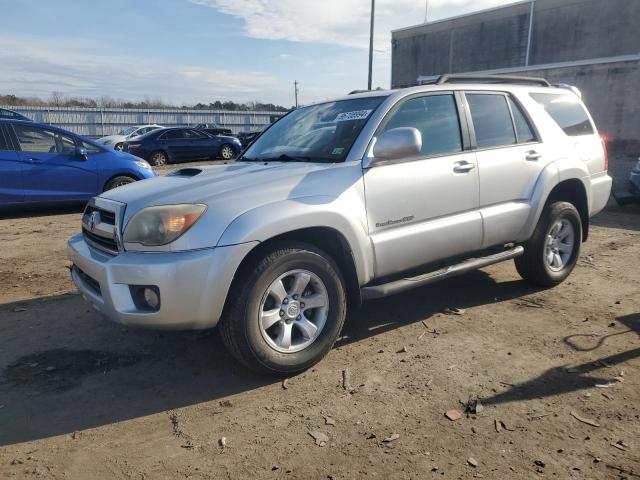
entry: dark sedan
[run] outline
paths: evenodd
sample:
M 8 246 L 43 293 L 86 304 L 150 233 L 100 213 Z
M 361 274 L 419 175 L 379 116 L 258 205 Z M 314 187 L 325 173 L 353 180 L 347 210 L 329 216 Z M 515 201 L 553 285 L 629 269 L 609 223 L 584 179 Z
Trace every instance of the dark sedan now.
M 170 163 L 216 159 L 230 160 L 239 154 L 242 148 L 238 138 L 227 136 L 214 136 L 193 128 L 176 127 L 174 128 L 161 128 L 130 140 L 124 143 L 123 150 L 140 158 L 147 160 L 151 165 L 158 166 Z
M 232 130 L 228 128 L 219 125 L 215 123 L 210 123 L 208 124 L 198 124 L 195 128 L 199 130 L 203 131 L 212 135 L 232 135 Z

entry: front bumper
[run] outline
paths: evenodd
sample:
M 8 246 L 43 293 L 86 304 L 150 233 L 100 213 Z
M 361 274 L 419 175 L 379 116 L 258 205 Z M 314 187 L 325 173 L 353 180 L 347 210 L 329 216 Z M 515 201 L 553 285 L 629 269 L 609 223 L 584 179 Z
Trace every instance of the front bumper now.
M 73 281 L 84 298 L 106 317 L 121 324 L 161 329 L 202 329 L 214 327 L 220 318 L 232 279 L 241 261 L 258 242 L 195 251 L 156 253 L 124 252 L 116 256 L 107 255 L 90 247 L 80 234 L 71 238 L 68 243 L 68 255 L 73 265 L 71 271 Z M 160 294 L 160 307 L 158 311 L 140 310 L 134 302 L 129 286 L 146 285 L 157 287 Z

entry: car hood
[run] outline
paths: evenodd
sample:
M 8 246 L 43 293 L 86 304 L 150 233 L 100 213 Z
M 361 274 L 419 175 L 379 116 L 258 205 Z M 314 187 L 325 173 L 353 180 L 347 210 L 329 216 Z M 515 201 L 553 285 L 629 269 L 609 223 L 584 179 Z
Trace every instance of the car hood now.
M 100 143 L 112 143 L 124 141 L 127 139 L 124 135 L 108 135 L 110 136 L 105 136 L 98 139 L 96 141 Z
M 131 184 L 104 193 L 100 196 L 126 204 L 124 223 L 125 227 L 132 216 L 145 207 L 161 205 L 193 203 L 204 204 L 208 207 L 204 216 L 193 229 L 198 230 L 206 227 L 207 237 L 218 239 L 230 223 L 240 215 L 255 208 L 282 201 L 311 197 L 323 198 L 327 203 L 336 198 L 353 184 L 362 180 L 362 171 L 359 162 L 334 164 L 278 162 L 237 162 L 232 164 L 198 167 L 187 167 L 167 175 Z

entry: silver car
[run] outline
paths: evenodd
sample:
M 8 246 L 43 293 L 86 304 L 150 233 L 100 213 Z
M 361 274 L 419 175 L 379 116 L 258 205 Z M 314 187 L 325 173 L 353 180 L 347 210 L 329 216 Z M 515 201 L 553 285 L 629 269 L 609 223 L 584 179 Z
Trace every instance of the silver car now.
M 539 286 L 554 287 L 567 278 L 578 260 L 581 244 L 588 238 L 589 218 L 605 207 L 611 190 L 605 147 L 587 110 L 575 91 L 551 86 L 541 79 L 444 77 L 434 84 L 396 90 L 361 93 L 295 110 L 276 122 L 252 144 L 234 164 L 189 168 L 103 193 L 88 204 L 82 220 L 82 233 L 70 239 L 68 247 L 73 279 L 85 299 L 112 320 L 122 324 L 155 328 L 202 329 L 217 326 L 229 351 L 250 368 L 271 374 L 293 374 L 314 365 L 331 349 L 344 324 L 348 306 L 400 292 L 512 258 L 521 277 Z
M 156 129 L 165 128 L 160 125 L 154 124 L 152 125 L 140 125 L 127 127 L 116 134 L 102 137 L 95 141 L 99 143 L 118 151 L 122 151 L 124 142 L 131 139 L 138 137 Z

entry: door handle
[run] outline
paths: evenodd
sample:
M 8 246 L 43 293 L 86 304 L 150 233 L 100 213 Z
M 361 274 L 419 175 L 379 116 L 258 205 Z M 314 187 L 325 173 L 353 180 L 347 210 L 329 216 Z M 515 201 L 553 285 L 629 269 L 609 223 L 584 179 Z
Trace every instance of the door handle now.
M 466 173 L 474 169 L 476 165 L 473 163 L 465 161 L 459 161 L 454 164 L 453 172 L 458 173 Z
M 527 161 L 535 161 L 539 160 L 542 156 L 542 154 L 533 150 L 531 151 L 526 152 L 526 157 L 525 157 Z

